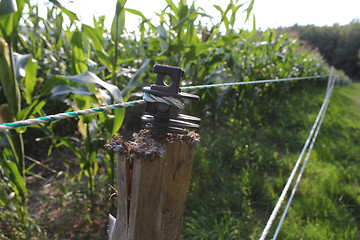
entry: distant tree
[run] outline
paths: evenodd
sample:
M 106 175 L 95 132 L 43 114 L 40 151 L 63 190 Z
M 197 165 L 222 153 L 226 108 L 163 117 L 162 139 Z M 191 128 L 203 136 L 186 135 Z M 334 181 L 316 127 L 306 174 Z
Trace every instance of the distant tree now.
M 358 64 L 357 64 L 359 60 L 358 53 L 360 49 L 360 24 L 359 20 L 350 22 L 352 23 L 346 25 L 341 28 L 341 37 L 339 40 L 335 53 L 336 58 L 334 64 L 334 65 L 342 68 L 349 76 L 356 77 L 360 77 L 360 68 Z
M 342 26 L 335 24 L 332 26 L 324 26 L 320 27 L 312 25 L 304 26 L 295 25 L 287 29 L 283 29 L 281 30 L 296 32 L 299 38 L 311 46 L 319 50 L 329 64 L 343 70 L 349 77 L 360 79 L 360 24 L 359 19 L 354 19 L 351 23 Z

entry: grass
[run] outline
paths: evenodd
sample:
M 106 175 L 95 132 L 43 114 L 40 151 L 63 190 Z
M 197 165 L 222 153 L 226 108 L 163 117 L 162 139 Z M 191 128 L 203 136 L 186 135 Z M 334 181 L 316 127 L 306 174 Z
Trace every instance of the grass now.
M 268 117 L 261 117 L 256 128 L 251 128 L 246 121 L 229 120 L 222 128 L 202 132 L 202 140 L 195 157 L 192 186 L 187 208 L 183 232 L 184 239 L 258 239 L 289 175 L 323 100 L 325 90 L 313 89 L 306 89 L 289 94 L 287 100 L 272 98 L 272 104 L 277 106 L 270 122 Z M 279 239 L 359 239 L 360 193 L 360 164 L 359 134 L 360 130 L 360 83 L 355 83 L 349 86 L 335 88 L 324 122 L 307 167 L 287 217 L 279 234 Z M 266 104 L 260 100 L 256 105 Z M 272 236 L 273 228 L 268 237 Z
M 299 232 L 298 237 L 302 237 L 306 239 L 359 239 L 360 193 L 359 181 L 360 179 L 360 168 L 359 164 L 360 158 L 359 138 L 360 130 L 360 83 L 355 83 L 347 87 L 340 87 L 335 89 L 320 135 L 310 161 L 298 195 L 298 201 L 294 202 L 292 217 L 288 218 L 288 225 L 292 225 L 292 219 L 296 219 L 300 215 L 302 220 L 298 226 Z M 288 239 L 295 234 L 291 232 L 291 227 L 287 231 L 285 223 L 283 237 Z

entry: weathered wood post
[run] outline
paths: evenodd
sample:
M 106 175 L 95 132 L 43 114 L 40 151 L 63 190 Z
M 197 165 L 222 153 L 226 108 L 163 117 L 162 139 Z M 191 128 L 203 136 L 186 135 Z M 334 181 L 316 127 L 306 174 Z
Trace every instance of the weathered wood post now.
M 134 134 L 132 142 L 125 142 L 119 137 L 115 137 L 106 145 L 117 153 L 117 177 L 118 195 L 116 220 L 110 216 L 109 225 L 109 240 L 175 240 L 180 239 L 181 226 L 188 189 L 192 165 L 194 147 L 199 138 L 197 134 L 186 130 L 183 128 L 198 128 L 200 119 L 185 115 L 179 114 L 179 107 L 171 104 L 185 95 L 179 93 L 179 81 L 183 73 L 181 69 L 172 67 L 155 65 L 154 72 L 158 74 L 156 85 L 144 90 L 149 98 L 145 111 L 147 115 L 143 116 L 143 120 L 149 129 L 141 130 L 138 134 Z M 164 75 L 172 77 L 172 82 L 169 87 L 163 83 Z M 186 96 L 194 99 L 194 95 L 187 95 Z M 166 98 L 166 103 L 162 102 L 162 98 Z

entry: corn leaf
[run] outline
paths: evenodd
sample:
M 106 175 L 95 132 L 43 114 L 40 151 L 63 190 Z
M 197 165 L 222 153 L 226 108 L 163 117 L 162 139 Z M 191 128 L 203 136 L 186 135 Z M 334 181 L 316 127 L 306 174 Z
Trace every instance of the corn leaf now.
M 16 117 L 18 120 L 22 120 L 30 118 L 30 116 L 34 114 L 39 112 L 44 106 L 46 103 L 46 101 L 45 100 L 41 100 L 38 98 L 37 98 L 28 106 L 20 111 L 18 113 Z
M 114 110 L 115 112 L 115 116 L 113 120 L 113 125 L 111 133 L 113 135 L 117 133 L 122 125 L 123 122 L 125 117 L 125 110 L 123 107 L 122 109 L 118 109 Z
M 160 46 L 162 51 L 161 54 L 165 53 L 168 49 L 169 48 L 169 44 L 167 40 L 167 34 L 165 28 L 161 25 L 160 25 L 156 28 L 157 30 L 157 32 L 159 36 Z
M 53 88 L 58 85 L 67 85 L 68 83 L 67 79 L 63 77 L 54 75 L 55 76 L 52 76 L 48 79 L 46 80 L 42 86 L 40 97 L 42 99 L 44 99 L 51 94 Z
M 150 62 L 150 59 L 145 59 L 142 65 L 139 69 L 130 80 L 126 86 L 121 92 L 121 96 L 125 96 L 128 92 L 131 89 L 138 85 L 140 85 L 139 84 L 138 80 L 141 75 L 147 68 Z M 125 97 L 126 99 L 128 98 L 126 97 Z
M 56 6 L 60 8 L 63 13 L 67 15 L 70 19 L 70 20 L 75 21 L 79 21 L 78 17 L 77 16 L 74 12 L 70 11 L 63 6 L 59 1 L 55 0 L 48 0 L 51 2 Z
M 18 84 L 16 79 L 12 62 L 12 57 L 9 50 L 10 50 L 7 44 L 4 40 L 0 38 L 0 82 L 2 86 L 4 94 L 10 107 L 13 112 L 13 114 L 16 114 L 20 109 L 20 92 Z
M 17 79 L 21 79 L 21 78 L 25 77 L 26 73 L 26 66 L 28 62 L 28 61 L 31 56 L 30 54 L 22 55 L 14 52 L 13 55 L 15 66 L 15 71 L 16 77 Z
M 3 38 L 11 45 L 14 41 L 17 36 L 16 32 L 18 27 L 18 23 L 22 15 L 22 10 L 24 6 L 25 2 L 24 0 L 11 1 L 7 0 L 3 0 L 0 4 L 4 4 L 1 8 L 4 14 L 0 17 L 0 30 Z M 9 9 L 5 8 L 9 7 Z
M 126 8 L 125 7 L 125 11 L 129 12 L 130 13 L 138 16 L 141 17 L 143 23 L 147 22 L 147 23 L 151 30 L 156 31 L 156 29 L 154 25 L 150 23 L 152 22 L 148 21 L 150 20 L 146 18 L 144 14 L 137 10 Z
M 2 0 L 0 3 L 0 18 L 4 16 L 8 15 L 17 11 L 17 4 L 15 0 Z
M 69 94 L 70 93 L 82 96 L 88 96 L 93 95 L 93 93 L 89 91 L 87 87 L 83 85 L 75 86 L 74 87 L 66 85 L 57 85 L 52 89 L 50 97 L 52 99 L 58 99 L 63 97 Z
M 81 74 L 73 76 L 64 76 L 64 78 L 68 79 L 73 82 L 87 84 L 97 84 L 101 86 L 110 92 L 115 102 L 122 102 L 121 92 L 120 91 L 118 87 L 112 84 L 106 82 L 102 80 L 93 73 L 89 72 L 86 72 Z
M 71 41 L 73 48 L 72 58 L 73 72 L 75 74 L 79 74 L 88 71 L 88 67 L 87 66 L 85 57 L 83 49 L 82 32 L 78 31 L 75 31 L 73 34 Z
M 118 0 L 116 6 L 116 12 L 112 23 L 111 30 L 111 36 L 113 40 L 113 41 L 117 42 L 120 38 L 120 35 L 123 34 L 125 25 L 125 11 L 124 6 L 127 0 Z
M 248 21 L 254 5 L 254 0 L 250 0 L 252 1 L 250 2 L 248 8 L 245 10 L 247 14 L 245 22 Z
M 92 45 L 93 45 L 95 52 L 100 62 L 106 66 L 109 70 L 110 71 L 112 71 L 113 66 L 112 61 L 108 54 L 106 52 L 103 47 L 103 42 L 102 44 L 103 39 L 102 35 L 95 29 L 85 24 L 83 24 L 82 27 L 83 31 L 90 37 Z
M 5 133 L 5 134 L 9 144 L 11 150 L 13 154 L 14 159 L 18 169 L 22 176 L 23 174 L 24 176 L 24 148 L 22 135 L 14 130 L 11 130 Z
M 36 85 L 37 77 L 37 69 L 38 65 L 36 60 L 31 58 L 27 63 L 25 73 L 25 99 L 28 104 L 30 104 L 33 100 L 33 92 Z
M 10 183 L 12 187 L 16 194 L 21 196 L 23 198 L 26 196 L 27 192 L 26 184 L 24 179 L 16 164 L 13 162 L 8 160 L 2 159 L 1 158 L 1 162 L 8 178 L 10 179 Z
M 5 123 L 11 122 L 13 119 L 13 114 L 9 107 L 10 106 L 6 103 L 0 105 L 0 124 Z

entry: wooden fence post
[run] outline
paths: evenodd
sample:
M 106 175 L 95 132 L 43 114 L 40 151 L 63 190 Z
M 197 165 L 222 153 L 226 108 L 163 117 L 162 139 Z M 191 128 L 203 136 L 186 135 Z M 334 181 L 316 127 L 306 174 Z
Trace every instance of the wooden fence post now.
M 119 137 L 115 137 L 106 145 L 117 153 L 118 164 L 117 183 L 118 195 L 116 224 L 114 219 L 109 221 L 109 240 L 175 240 L 180 239 L 181 226 L 192 166 L 193 154 L 195 143 L 199 141 L 199 136 L 192 132 L 186 135 L 174 134 L 169 133 L 161 139 L 154 139 L 151 135 L 150 130 L 141 130 L 138 134 L 134 134 L 133 142 L 125 142 Z

